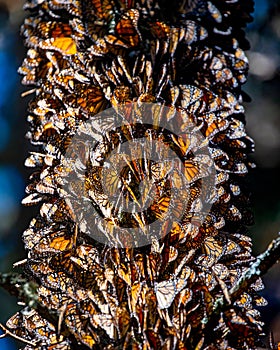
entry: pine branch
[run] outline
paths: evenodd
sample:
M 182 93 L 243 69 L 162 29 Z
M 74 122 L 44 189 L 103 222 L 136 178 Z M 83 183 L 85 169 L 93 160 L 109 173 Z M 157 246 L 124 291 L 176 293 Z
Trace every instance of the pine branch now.
M 271 242 L 268 247 L 264 252 L 257 256 L 256 260 L 250 266 L 244 273 L 237 282 L 231 289 L 229 292 L 231 299 L 234 300 L 239 296 L 245 291 L 247 290 L 249 286 L 253 283 L 260 277 L 266 274 L 269 269 L 279 261 L 280 257 L 280 236 Z
M 35 347 L 36 345 L 36 343 L 31 341 L 29 341 L 23 338 L 18 336 L 10 331 L 3 325 L 0 322 L 0 328 L 4 333 L 0 335 L 0 339 L 4 338 L 8 336 L 9 336 L 23 343 L 25 343 L 31 346 Z
M 37 304 L 37 294 L 36 292 L 37 288 L 37 284 L 32 281 L 30 281 L 20 273 L 0 273 L 0 286 L 6 290 L 12 295 L 17 297 L 19 303 L 33 307 Z
M 214 306 L 212 316 L 208 318 L 205 323 L 207 326 L 205 330 L 207 334 L 207 328 L 211 330 L 209 326 L 213 323 L 212 322 L 213 317 L 228 308 L 243 292 L 247 291 L 250 286 L 259 278 L 267 273 L 270 268 L 280 261 L 280 236 L 271 242 L 268 247 L 264 252 L 257 256 L 255 260 L 247 270 L 243 274 L 237 282 L 229 291 L 228 296 L 231 302 L 230 304 L 225 296 L 217 299 Z

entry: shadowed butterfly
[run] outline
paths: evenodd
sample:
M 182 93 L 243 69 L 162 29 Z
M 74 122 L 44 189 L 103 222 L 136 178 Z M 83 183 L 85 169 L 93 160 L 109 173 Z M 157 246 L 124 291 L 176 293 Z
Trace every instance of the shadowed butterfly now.
M 155 37 L 162 40 L 166 39 L 169 36 L 171 28 L 166 23 L 158 21 L 151 23 L 150 26 L 151 34 Z
M 69 302 L 64 313 L 64 322 L 65 324 L 68 328 L 71 333 L 84 344 L 90 348 L 91 348 L 95 345 L 97 340 L 97 336 L 93 337 L 95 332 L 91 332 L 92 336 L 88 331 L 89 323 L 90 322 L 88 317 L 82 317 L 77 304 L 73 302 Z
M 43 6 L 47 12 L 48 12 L 55 17 L 58 17 L 59 12 L 62 10 L 66 10 L 69 14 L 74 16 L 80 18 L 82 17 L 81 4 L 80 0 L 50 0 L 52 1 L 45 2 L 44 0 L 43 5 Z M 49 10 L 59 10 L 55 13 Z
M 119 3 L 123 9 L 130 9 L 134 7 L 135 7 L 135 0 L 118 0 Z
M 198 26 L 196 22 L 189 20 L 185 22 L 185 27 L 184 29 L 183 27 L 184 33 L 183 37 L 181 41 L 185 44 L 189 45 L 193 43 L 194 42 L 204 40 L 207 36 L 208 34 L 206 29 L 199 25 Z
M 218 23 L 221 23 L 222 21 L 222 16 L 220 12 L 212 2 L 209 1 L 208 0 L 207 5 L 209 12 L 214 20 Z
M 39 31 L 39 35 L 41 39 L 57 38 L 61 37 L 59 38 L 71 37 L 72 33 L 72 28 L 68 25 L 70 24 L 59 22 L 41 22 L 37 24 L 36 30 Z
M 92 10 L 93 15 L 98 17 L 98 18 L 107 20 L 108 18 L 112 17 L 112 13 L 114 9 L 114 8 L 113 4 L 111 0 L 90 0 L 87 5 L 89 8 L 89 10 L 92 6 L 93 12 Z
M 72 94 L 70 94 L 64 98 L 64 103 L 74 108 L 80 108 L 83 113 L 84 113 L 87 118 L 90 113 L 94 115 L 104 109 L 107 103 L 101 88 L 93 86 L 89 87 L 87 85 L 78 83 L 74 85 L 74 90 Z
M 138 45 L 140 38 L 140 34 L 137 28 L 138 24 L 139 16 L 139 11 L 135 9 L 131 9 L 122 15 L 120 19 L 117 23 L 115 27 L 115 35 L 117 36 L 111 35 L 106 35 L 106 41 L 113 45 L 118 45 L 122 47 L 127 48 L 133 47 Z
M 96 45 L 93 45 L 90 49 L 91 54 L 99 56 L 102 56 L 106 54 L 111 50 L 114 52 L 123 49 L 132 48 L 138 45 L 140 40 L 140 34 L 137 27 L 138 25 L 139 11 L 135 9 L 131 9 L 124 13 L 121 17 L 115 26 L 114 33 L 106 35 L 104 38 L 98 39 Z
M 158 349 L 162 348 L 162 341 L 160 335 L 153 330 L 151 329 L 149 329 L 145 331 L 145 334 L 149 343 L 149 348 L 154 349 Z

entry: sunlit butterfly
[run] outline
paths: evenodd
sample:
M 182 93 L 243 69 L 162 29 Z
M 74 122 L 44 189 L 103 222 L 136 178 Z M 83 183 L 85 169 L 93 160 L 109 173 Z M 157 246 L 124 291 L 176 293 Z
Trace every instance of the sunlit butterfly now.
M 64 55 L 74 55 L 77 53 L 77 49 L 75 41 L 70 37 L 58 37 L 56 38 L 52 38 L 40 41 L 39 44 L 40 48 L 44 49 L 57 51 Z
M 164 219 L 169 208 L 171 198 L 168 196 L 162 196 L 158 201 L 151 205 L 149 209 L 151 210 L 151 214 L 155 216 L 158 219 Z
M 252 297 L 247 293 L 243 293 L 235 303 L 237 305 L 244 308 L 250 308 L 252 303 Z
M 156 282 L 154 288 L 156 295 L 159 309 L 164 309 L 169 308 L 177 294 L 187 285 L 187 281 L 191 273 L 191 269 L 188 267 L 184 267 L 180 275 L 182 276 L 178 277 L 172 277 L 168 280 L 167 280 L 160 282 Z
M 203 250 L 205 251 L 206 255 L 212 257 L 216 260 L 217 260 L 222 256 L 223 252 L 223 248 L 221 244 L 215 240 L 216 239 L 212 237 L 208 237 L 204 240 L 203 245 Z
M 222 19 L 222 16 L 220 12 L 212 2 L 208 1 L 207 4 L 208 5 L 208 9 L 210 13 L 213 18 L 217 23 L 221 23 Z
M 266 299 L 264 297 L 260 296 L 255 296 L 253 299 L 253 303 L 257 306 L 266 306 L 268 303 Z

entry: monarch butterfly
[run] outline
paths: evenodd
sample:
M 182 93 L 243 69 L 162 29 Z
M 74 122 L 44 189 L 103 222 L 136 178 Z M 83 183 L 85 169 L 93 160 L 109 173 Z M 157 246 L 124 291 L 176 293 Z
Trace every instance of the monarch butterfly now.
M 177 86 L 173 86 L 175 87 L 171 87 L 169 94 L 170 94 L 171 105 L 174 106 L 176 103 L 179 97 L 180 91 L 179 87 Z
M 39 299 L 40 302 L 47 307 L 53 310 L 57 310 L 67 303 L 69 300 L 69 296 L 65 293 L 58 293 L 54 294 L 52 293 L 52 289 L 46 288 L 47 287 L 41 285 L 38 289 L 38 293 Z
M 100 327 L 103 328 L 109 337 L 110 339 L 114 339 L 117 331 L 116 328 L 116 322 L 112 316 L 113 315 L 107 314 L 94 314 L 92 317 L 93 321 Z
M 53 270 L 47 263 L 46 265 L 46 261 L 42 262 L 44 261 L 38 259 L 34 259 L 34 260 L 30 262 L 28 268 L 33 272 L 35 276 L 38 276 L 47 275 L 53 272 Z M 50 260 L 50 259 L 51 258 L 47 259 Z
M 41 216 L 49 222 L 60 223 L 64 222 L 63 221 L 63 217 L 65 221 L 66 217 L 74 219 L 74 215 L 73 213 L 65 201 L 66 200 L 60 200 L 59 198 L 59 200 L 48 203 L 44 203 L 41 208 L 40 211 Z
M 188 183 L 191 183 L 195 181 L 203 176 L 203 173 L 199 170 L 201 169 L 201 165 L 199 162 L 193 161 L 184 161 L 183 164 L 184 168 L 183 169 L 183 174 Z
M 68 69 L 65 69 L 61 71 L 59 75 L 54 75 L 54 81 L 59 85 L 69 90 L 73 90 L 74 86 L 74 78 L 75 78 L 74 74 L 75 74 L 72 70 Z
M 166 309 L 170 307 L 174 300 L 177 294 L 187 285 L 187 281 L 191 274 L 191 269 L 188 267 L 184 267 L 181 272 L 179 276 L 180 277 L 173 277 L 168 280 L 167 280 L 160 282 L 155 282 L 154 287 L 158 304 L 159 309 Z
M 151 214 L 155 216 L 158 219 L 162 220 L 166 217 L 169 207 L 171 199 L 169 196 L 168 196 L 165 195 L 160 198 L 155 203 L 150 206 Z
M 223 264 L 215 264 L 212 268 L 212 270 L 215 275 L 216 276 L 221 280 L 223 280 L 228 277 L 229 273 L 228 268 Z
M 116 87 L 113 93 L 114 98 L 116 99 L 117 103 L 128 102 L 132 101 L 131 100 L 131 92 L 130 88 L 127 87 L 123 85 Z M 110 72 L 108 70 L 106 74 L 109 75 Z M 112 80 L 117 86 L 117 82 Z
M 88 117 L 88 114 L 93 115 L 103 110 L 107 102 L 104 96 L 102 89 L 98 87 L 93 86 L 91 87 L 87 87 L 83 84 L 75 84 L 75 95 L 74 93 L 67 96 L 63 99 L 65 104 L 71 107 L 76 108 L 80 108 L 83 113 Z
M 63 335 L 57 335 L 55 329 L 54 325 L 45 319 L 40 316 L 35 310 L 31 310 L 31 311 L 26 308 L 16 315 L 18 320 L 20 320 L 25 330 L 18 328 L 19 332 L 18 335 L 20 335 L 27 340 L 31 337 L 31 338 L 36 340 L 37 346 L 46 346 L 50 349 L 70 350 L 70 342 L 65 339 Z M 11 324 L 15 324 L 15 320 L 13 320 Z M 10 324 L 9 320 L 6 324 Z
M 83 269 L 89 271 L 91 274 L 93 270 L 96 270 L 96 273 L 100 272 L 101 270 L 99 263 L 98 251 L 93 247 L 89 245 L 83 244 L 77 247 L 75 251 L 76 255 L 76 256 L 71 257 L 71 259 L 76 265 L 79 269 Z
M 199 25 L 195 22 L 187 19 L 186 24 L 184 29 L 184 33 L 183 37 L 182 42 L 188 45 L 192 44 L 194 42 L 200 40 L 198 41 L 204 40 L 207 36 L 208 35 L 207 30 L 203 27 Z
M 123 48 L 128 49 L 137 46 L 139 43 L 140 38 L 140 34 L 137 28 L 139 16 L 139 11 L 135 9 L 130 9 L 122 15 L 120 19 L 117 23 L 113 34 L 107 34 L 104 38 L 98 39 L 96 44 L 91 47 L 90 51 L 93 55 L 102 56 L 107 53 L 111 50 L 116 50 Z
M 76 17 L 81 18 L 82 15 L 81 4 L 79 0 L 53 0 L 48 3 L 44 2 L 43 1 L 42 7 L 46 9 L 46 11 L 50 13 L 54 18 L 58 17 L 61 10 L 67 10 L 67 13 Z M 57 12 L 55 13 L 50 10 L 56 10 Z
M 86 29 L 84 24 L 83 21 L 78 18 L 74 18 L 70 20 L 69 23 L 74 30 L 74 36 L 76 40 L 83 39 L 86 35 Z
M 162 254 L 162 260 L 164 265 L 166 265 L 177 259 L 178 254 L 178 250 L 175 247 L 171 246 L 165 246 L 163 250 L 161 256 Z
M 151 32 L 156 38 L 161 39 L 165 39 L 169 36 L 171 28 L 166 23 L 158 21 L 151 23 L 150 26 Z
M 80 313 L 76 304 L 72 302 L 73 303 L 68 303 L 64 314 L 64 321 L 66 325 L 72 334 L 73 334 L 84 344 L 90 348 L 92 348 L 96 343 L 96 336 L 94 340 L 94 332 L 91 336 L 87 331 L 88 329 L 89 319 L 86 317 L 81 317 Z
M 56 38 L 52 38 L 40 41 L 39 43 L 39 47 L 46 50 L 52 50 L 57 51 L 64 55 L 75 55 L 77 52 L 77 47 L 75 42 L 73 38 L 67 37 L 58 37 Z
M 179 294 L 177 300 L 178 300 L 178 304 L 177 308 L 180 308 L 181 304 L 182 305 L 185 307 L 192 299 L 193 293 L 191 289 L 189 288 L 184 288 Z M 175 302 L 176 304 L 176 301 Z
M 103 186 L 102 186 L 104 191 L 110 196 L 114 196 L 120 188 L 121 186 L 121 181 L 118 172 L 114 169 L 108 169 L 103 167 L 102 172 L 102 179 L 101 179 Z
M 191 104 L 192 106 L 195 102 L 199 102 L 198 103 L 197 107 L 200 106 L 200 99 L 202 98 L 203 94 L 202 90 L 196 87 L 188 85 L 179 85 L 181 97 L 181 99 L 180 103 L 183 108 L 188 108 Z M 192 112 L 194 112 L 193 109 Z
M 175 281 L 173 279 L 169 280 L 160 282 L 159 283 L 155 282 L 155 287 L 154 287 L 158 304 L 159 309 L 164 309 L 169 308 L 173 301 L 176 295 L 177 290 Z
M 54 271 L 50 272 L 52 273 L 47 274 L 44 277 L 44 282 L 45 286 L 51 288 L 55 288 L 63 292 L 66 292 L 68 288 L 72 288 L 71 278 L 67 277 L 65 273 L 61 271 L 56 272 Z
M 251 285 L 251 286 L 254 291 L 260 291 L 264 289 L 264 285 L 261 279 L 259 279 L 261 278 L 257 279 L 257 281 Z
M 225 254 L 229 255 L 237 253 L 239 253 L 241 249 L 240 248 L 238 244 L 232 240 L 228 239 L 226 243 L 225 250 Z
M 240 187 L 238 185 L 234 184 L 230 184 L 230 189 L 234 196 L 236 196 L 240 195 L 241 191 Z
M 30 205 L 34 205 L 40 203 L 44 198 L 45 200 L 46 196 L 41 194 L 35 193 L 31 193 L 31 194 L 24 198 L 21 203 L 28 206 Z
M 44 39 L 52 38 L 65 37 L 71 37 L 72 33 L 72 29 L 70 25 L 66 23 L 58 22 L 41 22 L 37 24 L 36 30 L 40 33 L 38 33 L 41 38 Z
M 237 305 L 240 307 L 242 307 L 246 308 L 246 309 L 251 307 L 252 301 L 252 297 L 247 293 L 242 293 L 242 294 L 235 303 Z
M 203 243 L 203 250 L 205 251 L 206 255 L 215 259 L 216 261 L 222 256 L 223 252 L 223 248 L 221 244 L 219 244 L 219 242 L 212 237 L 206 237 Z
M 60 134 L 60 132 L 58 128 L 52 122 L 48 121 L 48 122 L 41 126 L 37 131 L 37 133 L 34 129 L 34 136 L 33 134 L 34 140 L 46 140 L 47 138 L 52 139 L 52 138 L 56 139 L 58 138 L 58 134 Z
M 260 296 L 254 296 L 253 299 L 253 303 L 257 306 L 265 306 L 269 303 L 267 301 L 264 297 Z
M 120 306 L 122 307 L 117 307 L 116 312 L 117 328 L 120 335 L 122 338 L 126 333 L 127 335 L 127 329 L 128 331 L 131 322 L 131 318 L 126 306 Z
M 113 9 L 113 5 L 112 1 L 108 0 L 91 0 L 87 2 L 91 3 L 87 5 L 87 9 L 92 7 L 93 9 L 93 11 L 91 11 L 94 15 L 101 19 L 105 19 L 105 20 L 111 17 L 112 15 Z
M 137 282 L 135 284 L 131 286 L 130 293 L 130 305 L 131 303 L 130 309 L 131 307 L 131 312 L 135 314 L 137 313 L 137 307 L 139 303 L 138 300 L 140 297 L 141 290 L 142 288 L 141 283 Z
M 211 138 L 219 132 L 225 130 L 228 126 L 229 124 L 227 120 L 221 118 L 217 119 L 216 117 L 216 121 L 215 121 L 208 125 L 204 132 L 205 136 Z
M 68 230 L 63 230 L 59 231 L 56 231 L 52 232 L 48 235 L 43 236 L 41 239 L 35 247 L 34 246 L 35 250 L 41 253 L 44 252 L 62 252 L 70 250 L 73 248 L 74 240 L 73 236 L 66 231 Z
M 44 165 L 42 164 L 52 165 L 52 163 L 53 157 L 49 157 L 46 155 L 42 153 L 36 152 L 30 152 L 29 151 L 30 155 L 25 161 L 25 166 L 28 167 L 38 167 Z
M 171 134 L 171 139 L 174 144 L 176 148 L 176 153 L 178 152 L 180 156 L 184 157 L 188 152 L 190 150 L 191 142 L 191 138 L 190 136 L 186 134 L 183 136 L 176 136 L 173 134 Z
M 132 47 L 138 45 L 139 40 L 140 38 L 140 34 L 137 28 L 139 17 L 139 11 L 135 9 L 131 9 L 126 12 L 126 13 L 122 15 L 121 19 L 117 22 L 115 29 L 116 35 L 118 35 L 126 42 Z
M 145 334 L 147 338 L 149 345 L 152 349 L 160 349 L 162 346 L 162 341 L 160 335 L 154 331 L 150 329 L 149 329 L 145 331 Z
M 23 75 L 22 82 L 25 85 L 31 85 L 36 84 L 36 70 L 34 67 L 30 67 L 29 63 L 26 61 L 24 61 L 21 67 L 18 69 L 18 73 Z

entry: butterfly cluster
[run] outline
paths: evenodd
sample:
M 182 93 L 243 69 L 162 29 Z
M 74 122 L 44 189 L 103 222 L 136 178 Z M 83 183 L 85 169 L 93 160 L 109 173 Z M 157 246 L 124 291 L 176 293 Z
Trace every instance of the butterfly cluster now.
M 252 165 L 247 156 L 254 148 L 253 140 L 246 134 L 241 86 L 246 80 L 248 61 L 244 52 L 249 47 L 241 28 L 251 21 L 252 0 L 199 0 L 170 2 L 163 0 L 26 0 L 24 8 L 30 12 L 22 27 L 22 33 L 28 52 L 19 70 L 23 77 L 23 84 L 30 86 L 34 96 L 29 105 L 28 121 L 30 126 L 27 137 L 37 148 L 26 160 L 26 166 L 35 168 L 26 191 L 25 205 L 40 204 L 40 212 L 23 234 L 23 239 L 28 255 L 25 272 L 38 283 L 38 307 L 22 309 L 7 322 L 7 327 L 18 336 L 34 343 L 34 347 L 28 344 L 24 349 L 144 349 L 255 349 L 262 332 L 262 323 L 256 307 L 266 303 L 258 293 L 263 287 L 260 279 L 236 300 L 231 300 L 229 291 L 254 259 L 246 227 L 253 222 L 244 178 Z M 140 107 L 146 103 L 167 106 L 171 112 L 167 119 L 172 123 L 173 111 L 179 110 L 182 116 L 181 124 L 190 120 L 204 137 L 209 159 L 192 157 L 189 142 L 171 133 L 136 126 L 111 133 L 92 157 L 96 162 L 86 161 L 85 185 L 73 184 L 73 196 L 81 193 L 104 215 L 110 213 L 112 226 L 118 219 L 118 224 L 144 227 L 147 220 L 162 219 L 170 204 L 170 184 L 165 175 L 169 170 L 143 158 L 128 163 L 118 176 L 112 171 L 105 174 L 105 181 L 121 192 L 125 203 L 138 200 L 139 183 L 148 175 L 156 184 L 157 199 L 149 208 L 144 218 L 140 215 L 120 217 L 110 207 L 102 189 L 100 173 L 104 159 L 124 138 L 131 139 L 149 135 L 153 139 L 161 138 L 181 159 L 186 177 L 189 181 L 187 206 L 178 202 L 171 208 L 180 219 L 172 223 L 162 220 L 162 238 L 153 240 L 148 246 L 136 248 L 115 248 L 101 244 L 83 232 L 71 207 L 67 204 L 61 175 L 64 170 L 62 162 L 74 136 L 85 121 L 94 120 L 96 114 L 109 108 L 129 107 L 133 103 Z M 214 182 L 205 199 L 212 206 L 206 215 L 200 202 L 203 198 L 200 173 L 206 172 L 211 163 L 215 168 Z M 215 302 L 223 297 L 229 305 L 222 313 L 214 314 Z M 180 178 L 173 178 L 176 187 L 184 191 Z M 211 332 L 204 332 L 207 322 L 211 323 Z M 78 145 L 74 153 L 83 158 Z

